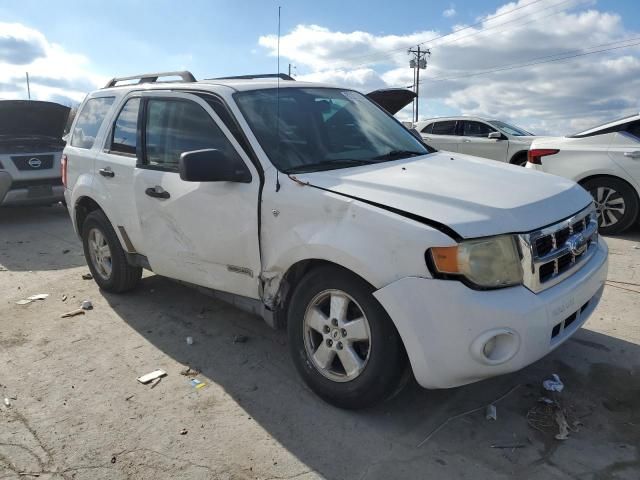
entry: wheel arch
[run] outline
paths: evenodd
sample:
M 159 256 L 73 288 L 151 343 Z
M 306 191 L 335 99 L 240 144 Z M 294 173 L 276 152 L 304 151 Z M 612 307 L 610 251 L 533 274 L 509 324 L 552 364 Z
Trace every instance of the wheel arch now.
M 640 194 L 635 186 L 625 179 L 619 176 L 610 174 L 603 174 L 597 173 L 599 174 L 592 174 L 578 180 L 577 183 L 584 188 L 584 184 L 590 180 L 594 180 L 600 178 L 608 178 L 617 180 L 622 182 L 629 186 L 634 193 L 638 202 L 640 202 Z
M 518 164 L 517 162 L 520 158 L 524 157 L 525 163 L 526 163 L 527 156 L 528 154 L 528 150 L 519 150 L 512 155 L 509 161 L 510 164 Z
M 92 198 L 88 196 L 83 196 L 76 200 L 74 207 L 74 218 L 77 234 L 81 237 L 83 225 L 86 218 L 90 213 L 96 210 L 100 210 L 106 215 L 103 208 Z

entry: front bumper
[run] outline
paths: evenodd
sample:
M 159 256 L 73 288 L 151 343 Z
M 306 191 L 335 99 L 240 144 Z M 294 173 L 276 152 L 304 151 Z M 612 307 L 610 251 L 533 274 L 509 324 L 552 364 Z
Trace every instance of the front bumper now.
M 426 388 L 449 388 L 474 382 L 486 378 L 519 370 L 545 356 L 565 341 L 582 326 L 597 306 L 603 291 L 608 269 L 607 244 L 600 238 L 597 250 L 591 259 L 577 272 L 557 285 L 536 294 L 522 286 L 486 291 L 472 290 L 459 282 L 415 277 L 403 278 L 375 292 L 374 295 L 392 318 L 404 343 L 415 376 L 419 384 Z M 498 334 L 500 339 L 495 343 L 494 356 L 484 357 L 483 347 L 487 341 Z
M 0 206 L 31 205 L 40 205 L 56 203 L 64 199 L 64 188 L 59 177 L 28 180 L 23 180 L 18 182 L 14 181 L 8 172 L 0 171 Z

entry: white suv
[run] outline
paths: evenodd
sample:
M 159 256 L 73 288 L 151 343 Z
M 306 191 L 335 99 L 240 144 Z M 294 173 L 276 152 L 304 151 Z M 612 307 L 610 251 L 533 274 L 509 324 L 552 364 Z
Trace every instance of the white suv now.
M 421 135 L 424 141 L 435 148 L 442 150 L 453 151 L 523 166 L 527 163 L 527 154 L 531 142 L 535 139 L 535 135 L 525 130 L 498 120 L 487 120 L 477 117 L 468 117 L 449 117 L 426 120 L 416 123 L 414 127 Z
M 607 272 L 607 246 L 598 236 L 592 197 L 572 181 L 461 154 L 439 153 L 425 146 L 384 109 L 356 91 L 276 78 L 215 79 L 196 82 L 188 72 L 181 72 L 182 82 L 158 83 L 159 73 L 140 76 L 139 83 L 120 86 L 116 78 L 105 88 L 90 94 L 80 107 L 63 160 L 66 203 L 95 280 L 105 291 L 122 292 L 136 287 L 143 269 L 216 291 L 239 306 L 261 315 L 272 327 L 287 327 L 293 362 L 310 388 L 327 401 L 345 408 L 366 407 L 391 396 L 411 374 L 426 388 L 454 387 L 523 368 L 556 348 L 581 326 L 599 302 Z

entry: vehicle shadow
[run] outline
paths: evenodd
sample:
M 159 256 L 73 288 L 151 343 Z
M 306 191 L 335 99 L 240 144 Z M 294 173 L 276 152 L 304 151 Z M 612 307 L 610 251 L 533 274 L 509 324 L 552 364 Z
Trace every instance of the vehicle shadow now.
M 86 265 L 80 240 L 74 233 L 67 209 L 61 205 L 56 205 L 49 207 L 10 207 L 0 208 L 0 266 L 9 271 L 29 271 L 66 269 Z
M 637 449 L 640 444 L 640 364 L 631 365 L 640 359 L 640 346 L 584 329 L 549 356 L 522 371 L 463 387 L 448 390 L 426 391 L 413 382 L 398 396 L 381 406 L 365 411 L 344 411 L 324 403 L 303 385 L 290 360 L 284 332 L 272 330 L 259 319 L 175 282 L 158 276 L 145 277 L 137 290 L 127 295 L 103 294 L 113 309 L 129 326 L 163 352 L 182 364 L 200 371 L 202 376 L 221 386 L 260 426 L 311 470 L 331 479 L 462 478 L 451 473 L 473 470 L 474 479 L 489 479 L 516 476 L 520 478 L 584 478 L 587 470 L 596 478 L 611 478 L 611 474 L 640 470 L 640 458 Z M 570 441 L 563 443 L 553 439 L 557 430 L 552 421 L 549 430 L 539 431 L 527 426 L 527 411 L 539 405 L 538 400 L 545 393 L 539 385 L 553 373 L 558 373 L 567 386 L 561 397 L 573 430 Z M 485 420 L 484 407 L 508 392 L 507 396 L 497 403 L 498 421 Z M 473 409 L 477 411 L 444 423 L 450 417 Z M 194 337 L 194 345 L 185 343 L 186 336 Z M 246 336 L 246 341 L 238 342 L 238 335 Z M 517 445 L 509 450 L 504 445 Z

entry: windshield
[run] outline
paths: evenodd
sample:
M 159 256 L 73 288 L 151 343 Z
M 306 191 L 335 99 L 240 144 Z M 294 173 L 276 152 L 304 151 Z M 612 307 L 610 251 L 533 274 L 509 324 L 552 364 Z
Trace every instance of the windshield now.
M 510 135 L 517 136 L 534 136 L 536 135 L 523 129 L 497 120 L 494 120 L 487 122 L 498 128 L 504 132 Z
M 432 151 L 386 113 L 361 94 L 353 91 L 325 88 L 295 88 L 256 90 L 236 93 L 234 97 L 248 123 L 271 162 L 280 170 L 288 173 L 334 169 L 380 162 L 426 154 Z

